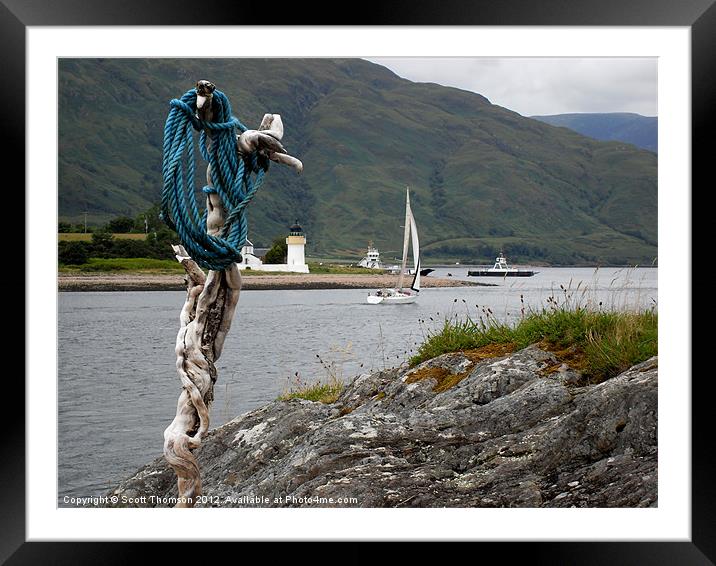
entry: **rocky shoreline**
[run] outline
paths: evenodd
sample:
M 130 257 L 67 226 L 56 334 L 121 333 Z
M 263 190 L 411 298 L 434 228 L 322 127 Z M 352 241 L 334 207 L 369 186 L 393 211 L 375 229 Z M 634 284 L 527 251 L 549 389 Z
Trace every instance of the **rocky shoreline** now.
M 242 277 L 242 290 L 309 289 L 368 289 L 394 287 L 399 279 L 394 275 L 330 274 L 288 274 L 284 275 L 246 275 Z M 59 273 L 58 278 L 58 290 L 74 292 L 89 291 L 162 291 L 185 290 L 184 275 L 180 273 L 174 274 L 111 274 L 107 273 L 89 274 L 73 274 Z M 421 281 L 422 288 L 473 286 L 495 286 L 492 284 L 466 281 L 449 278 L 424 277 Z
M 549 351 L 532 346 L 507 355 L 495 348 L 441 355 L 412 369 L 405 367 L 358 376 L 349 382 L 336 402 L 329 404 L 301 400 L 277 401 L 245 414 L 210 432 L 196 454 L 202 472 L 203 496 L 197 507 L 657 507 L 657 427 L 658 359 L 654 357 L 600 384 L 591 384 Z M 160 456 L 108 493 L 109 506 L 168 507 L 177 496 L 175 474 Z

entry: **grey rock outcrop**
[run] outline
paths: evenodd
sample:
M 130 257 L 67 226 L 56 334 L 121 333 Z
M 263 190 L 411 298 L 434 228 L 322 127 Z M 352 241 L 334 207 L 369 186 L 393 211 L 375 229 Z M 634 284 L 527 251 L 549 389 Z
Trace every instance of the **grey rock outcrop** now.
M 243 415 L 212 431 L 197 450 L 205 497 L 197 506 L 510 507 L 644 507 L 657 505 L 657 357 L 597 385 L 585 385 L 578 374 L 558 362 L 554 355 L 533 346 L 512 354 L 476 362 L 462 354 L 445 354 L 411 370 L 404 368 L 357 376 L 345 387 L 339 399 L 330 405 L 300 400 L 278 401 Z M 119 498 L 116 506 L 166 506 L 177 493 L 173 472 L 160 457 L 109 493 Z M 456 383 L 443 391 L 435 392 L 438 381 L 430 372 L 456 377 Z

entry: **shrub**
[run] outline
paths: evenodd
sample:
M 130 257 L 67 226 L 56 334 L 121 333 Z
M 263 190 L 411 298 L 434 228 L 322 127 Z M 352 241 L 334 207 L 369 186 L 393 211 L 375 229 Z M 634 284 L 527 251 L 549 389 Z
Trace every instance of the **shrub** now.
M 271 264 L 282 264 L 286 262 L 287 252 L 288 248 L 286 243 L 285 238 L 279 238 L 274 241 L 272 246 L 266 254 L 265 257 L 264 263 Z
M 92 240 L 91 253 L 93 256 L 104 257 L 109 257 L 114 241 L 112 234 L 106 231 L 97 231 L 92 233 Z
M 135 221 L 131 218 L 126 216 L 122 216 L 114 219 L 110 221 L 107 225 L 107 231 L 114 233 L 129 233 L 134 226 Z
M 71 265 L 81 265 L 87 263 L 89 259 L 89 246 L 87 242 L 77 241 L 61 241 L 58 245 L 58 260 L 60 264 Z
M 146 241 L 149 244 L 153 254 L 152 256 L 161 259 L 173 259 L 175 256 L 171 245 L 179 243 L 179 239 L 176 233 L 165 226 L 163 226 L 155 231 L 148 234 Z
M 122 258 L 148 258 L 155 257 L 154 251 L 151 245 L 145 241 L 141 240 L 115 239 L 108 253 L 111 257 Z

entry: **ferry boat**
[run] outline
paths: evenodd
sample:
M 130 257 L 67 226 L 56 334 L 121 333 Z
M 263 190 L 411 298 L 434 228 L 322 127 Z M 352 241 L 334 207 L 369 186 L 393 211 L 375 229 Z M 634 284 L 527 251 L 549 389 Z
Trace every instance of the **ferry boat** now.
M 493 268 L 482 270 L 468 270 L 467 276 L 484 277 L 488 276 L 503 277 L 530 277 L 538 273 L 538 271 L 518 269 L 508 266 L 506 259 L 501 251 L 499 255 L 496 259 Z
M 372 242 L 369 242 L 367 252 L 365 256 L 358 262 L 357 266 L 370 269 L 385 269 L 380 259 L 380 255 L 377 249 L 374 247 Z
M 379 251 L 374 247 L 372 242 L 369 242 L 366 255 L 356 264 L 359 267 L 371 269 L 378 269 L 386 271 L 392 274 L 399 274 L 400 270 L 400 265 L 395 265 L 387 266 L 382 263 Z M 420 270 L 421 276 L 426 276 L 435 270 L 432 268 L 424 268 Z M 411 275 L 415 274 L 414 268 L 410 268 L 407 272 Z

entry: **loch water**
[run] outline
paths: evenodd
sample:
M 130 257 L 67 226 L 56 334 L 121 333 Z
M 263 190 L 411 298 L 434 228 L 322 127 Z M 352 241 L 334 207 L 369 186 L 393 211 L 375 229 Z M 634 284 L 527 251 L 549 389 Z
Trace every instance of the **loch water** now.
M 491 283 L 496 286 L 459 287 L 423 289 L 417 303 L 405 305 L 368 305 L 365 300 L 368 290 L 279 290 L 242 292 L 234 322 L 217 365 L 219 372 L 211 414 L 211 428 L 273 400 L 299 379 L 307 383 L 333 373 L 343 380 L 363 372 L 400 365 L 413 354 L 422 340 L 448 317 L 479 316 L 486 307 L 500 320 L 517 320 L 523 307 L 540 309 L 550 297 L 610 308 L 657 307 L 657 268 L 541 268 L 536 276 L 525 278 L 471 278 L 466 275 L 471 266 L 439 266 L 431 275 Z M 178 315 L 186 294 L 182 292 L 60 292 L 58 303 L 58 506 L 70 506 L 64 498 L 101 495 L 162 453 L 163 431 L 173 418 L 181 386 L 175 368 L 174 345 L 178 328 Z

